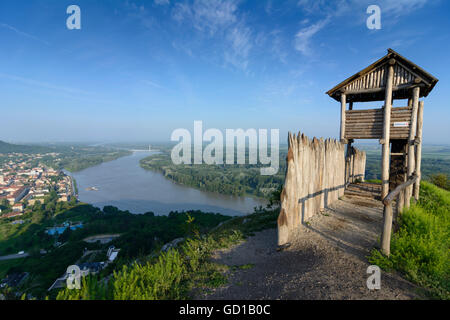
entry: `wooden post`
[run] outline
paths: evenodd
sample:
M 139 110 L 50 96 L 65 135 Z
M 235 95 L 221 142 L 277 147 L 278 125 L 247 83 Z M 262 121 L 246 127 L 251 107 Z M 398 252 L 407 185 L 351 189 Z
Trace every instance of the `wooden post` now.
M 345 93 L 341 93 L 341 116 L 340 135 L 340 140 L 343 141 L 345 140 L 345 130 L 346 112 L 346 95 Z
M 381 198 L 384 199 L 387 195 L 389 191 L 389 173 L 390 141 L 391 113 L 392 107 L 392 95 L 394 72 L 394 68 L 395 60 L 391 59 L 389 63 L 388 70 L 387 80 L 385 92 L 384 120 L 383 123 L 383 131 L 382 164 L 382 189 Z
M 392 225 L 392 206 L 389 202 L 389 204 L 384 206 L 384 224 L 381 242 L 381 246 L 382 252 L 387 256 L 391 255 L 390 254 L 390 244 Z
M 351 139 L 347 141 L 347 148 L 346 155 L 345 168 L 346 172 L 345 179 L 346 186 L 349 184 L 354 182 L 352 178 L 353 173 L 352 172 L 352 155 L 353 157 L 352 150 L 352 146 L 353 140 Z
M 399 202 L 400 194 L 406 190 L 406 188 L 414 184 L 417 180 L 417 175 L 412 175 L 414 176 L 409 177 L 407 181 L 401 185 L 397 187 L 392 191 L 383 199 L 384 209 L 384 225 L 382 234 L 381 239 L 381 248 L 383 253 L 388 256 L 390 255 L 390 244 L 392 225 L 392 218 L 393 214 L 392 203 L 394 199 L 397 199 L 397 202 Z
M 415 146 L 414 141 L 416 137 L 417 123 L 417 117 L 419 105 L 420 87 L 414 87 L 413 91 L 412 104 L 412 109 L 410 129 L 408 145 L 408 155 L 407 176 L 410 177 L 414 173 L 415 167 Z M 412 194 L 413 186 L 409 186 L 406 190 L 405 199 L 405 205 L 408 209 L 410 206 L 410 201 Z
M 416 166 L 415 171 L 418 177 L 417 181 L 414 185 L 414 197 L 417 202 L 419 199 L 420 186 L 421 176 L 421 162 L 422 150 L 423 122 L 423 118 L 424 102 L 420 101 L 419 105 L 417 121 L 417 131 L 416 135 L 418 142 L 416 149 Z

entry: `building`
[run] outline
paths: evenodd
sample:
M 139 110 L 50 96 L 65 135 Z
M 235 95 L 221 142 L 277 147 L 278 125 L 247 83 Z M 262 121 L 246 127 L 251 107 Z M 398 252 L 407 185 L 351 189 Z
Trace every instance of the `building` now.
M 23 186 L 14 190 L 11 194 L 7 196 L 7 199 L 12 205 L 21 200 L 22 198 L 26 196 L 30 188 Z
M 18 203 L 14 204 L 12 208 L 14 212 L 23 212 L 24 208 L 23 204 L 21 203 Z
M 89 262 L 91 263 L 86 263 L 75 265 L 78 266 L 81 272 L 80 276 L 85 277 L 91 274 L 93 275 L 97 274 L 105 267 L 105 263 L 103 262 Z M 65 273 L 61 278 L 56 279 L 52 286 L 47 290 L 50 291 L 54 289 L 57 289 L 66 287 L 68 276 L 69 278 L 69 273 Z
M 120 251 L 120 249 L 116 249 L 114 246 L 110 246 L 112 247 L 109 247 L 108 252 L 107 251 L 108 262 L 112 262 L 117 258 L 118 254 Z
M 9 275 L 4 279 L 0 282 L 0 288 L 8 287 L 12 288 L 20 286 L 23 282 L 28 276 L 29 274 L 26 272 L 22 272 L 24 273 L 14 273 Z

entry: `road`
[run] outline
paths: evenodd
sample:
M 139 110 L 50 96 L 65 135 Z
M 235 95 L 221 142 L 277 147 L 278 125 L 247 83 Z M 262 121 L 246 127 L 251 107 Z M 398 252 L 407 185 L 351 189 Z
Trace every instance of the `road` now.
M 23 254 L 15 254 L 4 256 L 0 256 L 0 261 L 3 261 L 16 259 L 25 258 L 29 256 L 28 252 Z

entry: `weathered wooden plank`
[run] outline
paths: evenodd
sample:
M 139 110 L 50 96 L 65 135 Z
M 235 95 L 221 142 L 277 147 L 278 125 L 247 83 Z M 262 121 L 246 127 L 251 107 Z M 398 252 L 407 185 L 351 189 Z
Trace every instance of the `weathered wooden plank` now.
M 392 205 L 389 205 L 384 207 L 384 222 L 382 235 L 381 240 L 381 249 L 383 253 L 387 256 L 391 255 L 390 254 L 390 242 L 391 238 L 392 222 L 393 214 Z
M 416 165 L 415 171 L 418 178 L 415 184 L 414 185 L 414 197 L 417 202 L 419 199 L 420 186 L 421 176 L 421 168 L 422 146 L 423 116 L 424 106 L 424 102 L 420 100 L 417 119 L 417 129 L 416 136 L 419 141 L 419 143 L 416 148 Z
M 390 135 L 392 103 L 393 84 L 394 72 L 394 65 L 392 64 L 396 62 L 392 59 L 389 64 L 387 83 L 386 86 L 384 115 L 383 132 L 382 138 L 384 142 L 382 149 L 382 190 L 381 197 L 383 198 L 387 195 L 389 188 L 389 169 Z
M 340 138 L 341 140 L 345 139 L 345 128 L 346 110 L 346 96 L 343 92 L 341 95 L 341 119 L 340 134 Z
M 413 90 L 412 104 L 411 125 L 411 129 L 409 132 L 409 138 L 408 154 L 407 161 L 408 159 L 407 169 L 407 173 L 409 177 L 413 174 L 415 167 L 415 146 L 411 142 L 415 139 L 416 135 L 417 125 L 417 117 L 419 105 L 420 88 L 416 86 Z M 410 205 L 410 200 L 412 195 L 413 187 L 408 187 L 406 190 L 405 197 L 406 207 L 408 208 Z

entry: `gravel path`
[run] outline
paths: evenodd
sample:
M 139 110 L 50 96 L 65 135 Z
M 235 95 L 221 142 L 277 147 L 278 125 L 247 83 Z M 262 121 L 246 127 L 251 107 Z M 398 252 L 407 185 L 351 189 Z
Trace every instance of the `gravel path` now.
M 251 268 L 236 268 L 228 273 L 229 285 L 216 289 L 212 292 L 198 295 L 196 299 L 228 299 L 232 300 L 263 299 L 412 299 L 422 298 L 417 293 L 417 288 L 397 275 L 382 272 L 380 290 L 369 290 L 366 285 L 367 276 L 366 271 L 370 264 L 366 257 L 376 244 L 382 228 L 382 206 L 379 201 L 356 197 L 347 196 L 310 220 L 295 236 L 290 247 L 282 252 L 276 252 L 277 229 L 263 231 L 230 249 L 217 251 L 212 257 L 215 262 L 231 266 L 251 265 Z

